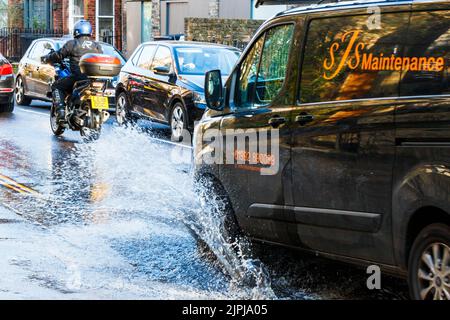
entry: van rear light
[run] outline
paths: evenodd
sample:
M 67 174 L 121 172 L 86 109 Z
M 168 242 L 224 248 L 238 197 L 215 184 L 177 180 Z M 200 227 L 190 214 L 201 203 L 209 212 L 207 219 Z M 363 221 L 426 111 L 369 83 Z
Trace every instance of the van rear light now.
M 11 64 L 7 63 L 6 63 L 1 66 L 0 67 L 0 75 L 9 75 L 13 74 L 13 69 Z

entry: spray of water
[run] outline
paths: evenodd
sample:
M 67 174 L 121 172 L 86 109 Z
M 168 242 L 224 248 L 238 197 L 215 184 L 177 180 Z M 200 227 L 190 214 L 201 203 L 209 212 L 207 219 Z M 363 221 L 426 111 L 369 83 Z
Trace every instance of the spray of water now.
M 75 193 L 84 194 L 95 202 L 96 213 L 101 211 L 136 214 L 140 213 L 157 221 L 161 220 L 175 225 L 182 221 L 197 240 L 207 246 L 214 254 L 220 267 L 230 278 L 230 288 L 238 298 L 262 299 L 276 298 L 270 286 L 270 279 L 263 265 L 257 260 L 252 258 L 250 243 L 241 237 L 230 243 L 224 233 L 224 212 L 226 204 L 220 199 L 206 203 L 201 201 L 202 198 L 214 199 L 213 195 L 198 197 L 202 193 L 209 193 L 209 189 L 193 183 L 192 173 L 188 161 L 192 155 L 190 149 L 182 148 L 174 151 L 174 147 L 153 139 L 136 128 L 120 128 L 116 127 L 95 142 L 79 144 L 70 159 L 65 161 L 61 172 L 72 172 L 70 179 L 63 179 L 65 184 L 70 180 L 74 182 Z M 78 179 L 73 179 L 73 170 L 80 171 Z M 64 193 L 65 200 L 70 200 L 72 195 Z M 75 186 L 80 184 L 80 180 L 83 181 L 81 190 Z M 86 215 L 85 210 L 79 210 L 82 214 Z

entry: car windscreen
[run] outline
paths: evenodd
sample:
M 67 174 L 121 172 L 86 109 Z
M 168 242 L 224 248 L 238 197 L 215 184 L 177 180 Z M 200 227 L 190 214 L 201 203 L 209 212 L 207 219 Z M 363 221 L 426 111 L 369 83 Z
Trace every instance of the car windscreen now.
M 240 51 L 227 48 L 207 47 L 179 47 L 175 49 L 175 56 L 178 72 L 185 75 L 202 75 L 211 70 L 220 69 L 223 75 L 229 75 L 240 55 Z

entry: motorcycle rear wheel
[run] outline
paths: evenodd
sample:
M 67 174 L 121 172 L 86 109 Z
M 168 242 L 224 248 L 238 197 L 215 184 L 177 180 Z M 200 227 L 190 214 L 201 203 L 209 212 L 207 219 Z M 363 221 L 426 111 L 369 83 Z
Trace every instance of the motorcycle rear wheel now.
M 54 107 L 54 106 L 51 107 L 50 118 L 50 124 L 52 131 L 55 136 L 59 136 L 63 134 L 65 130 L 65 128 L 62 124 L 57 121 L 56 110 Z

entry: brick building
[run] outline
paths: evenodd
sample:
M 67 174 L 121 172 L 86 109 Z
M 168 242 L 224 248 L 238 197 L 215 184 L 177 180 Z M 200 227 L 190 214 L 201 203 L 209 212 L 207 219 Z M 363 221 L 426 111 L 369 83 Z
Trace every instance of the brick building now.
M 19 28 L 50 29 L 59 30 L 66 34 L 72 33 L 74 23 L 80 19 L 84 18 L 92 23 L 94 31 L 94 36 L 98 40 L 113 44 L 120 49 L 122 48 L 122 17 L 123 13 L 122 4 L 122 0 L 9 0 L 9 6 L 18 6 L 22 8 L 21 14 L 10 18 L 15 20 L 14 26 Z

